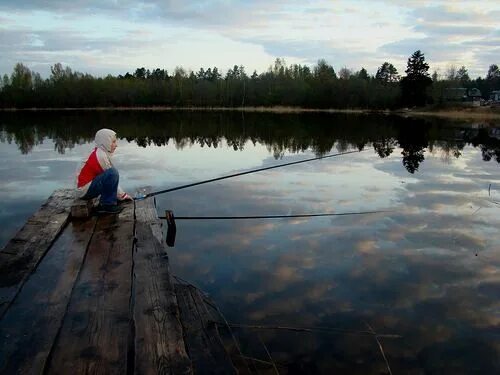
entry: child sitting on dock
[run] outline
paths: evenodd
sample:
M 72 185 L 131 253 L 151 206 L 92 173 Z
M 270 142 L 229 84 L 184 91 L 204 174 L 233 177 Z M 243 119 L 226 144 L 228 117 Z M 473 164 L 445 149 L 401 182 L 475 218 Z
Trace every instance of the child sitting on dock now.
M 109 129 L 100 129 L 95 136 L 95 142 L 96 146 L 87 159 L 77 176 L 77 187 L 81 195 L 81 199 L 88 200 L 100 196 L 100 203 L 96 211 L 99 213 L 117 214 L 123 210 L 116 203 L 131 200 L 133 199 L 118 186 L 119 174 L 111 162 L 111 158 L 117 146 L 117 141 L 116 132 Z

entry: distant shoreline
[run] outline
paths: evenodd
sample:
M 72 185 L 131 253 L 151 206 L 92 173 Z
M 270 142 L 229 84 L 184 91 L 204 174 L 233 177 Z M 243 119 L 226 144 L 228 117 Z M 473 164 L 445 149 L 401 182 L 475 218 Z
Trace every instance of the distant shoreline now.
M 55 112 L 60 111 L 64 112 L 91 111 L 154 111 L 152 112 L 175 111 L 218 112 L 222 111 L 231 112 L 253 112 L 285 114 L 300 113 L 327 113 L 350 114 L 372 114 L 395 115 L 415 117 L 436 117 L 460 120 L 500 120 L 500 108 L 483 107 L 475 108 L 424 109 L 375 110 L 363 109 L 315 109 L 296 107 L 274 106 L 276 107 L 182 107 L 160 106 L 153 106 L 149 107 L 85 107 L 79 108 L 75 107 L 65 108 L 0 108 L 0 112 Z

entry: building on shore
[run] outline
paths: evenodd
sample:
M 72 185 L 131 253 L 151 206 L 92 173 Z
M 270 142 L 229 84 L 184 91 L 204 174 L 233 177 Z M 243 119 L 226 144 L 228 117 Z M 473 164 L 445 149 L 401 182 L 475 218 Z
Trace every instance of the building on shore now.
M 465 106 L 480 106 L 483 101 L 481 91 L 476 88 L 469 88 L 471 89 L 463 88 L 448 88 L 444 90 L 443 97 L 445 102 L 453 102 L 460 103 Z

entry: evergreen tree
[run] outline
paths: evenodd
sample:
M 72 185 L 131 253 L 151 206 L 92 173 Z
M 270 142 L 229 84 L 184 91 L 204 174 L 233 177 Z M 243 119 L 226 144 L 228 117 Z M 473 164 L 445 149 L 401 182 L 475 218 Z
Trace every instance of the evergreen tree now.
M 321 80 L 319 81 L 327 80 L 329 81 L 337 78 L 336 74 L 333 67 L 327 63 L 325 59 L 320 59 L 315 67 L 314 66 L 313 73 L 315 78 Z
M 489 67 L 486 79 L 490 84 L 490 85 L 493 90 L 498 89 L 500 89 L 500 71 L 499 67 L 495 64 L 493 64 Z
M 146 77 L 146 69 L 143 67 L 139 68 L 137 68 L 134 74 L 134 77 L 140 79 L 145 79 Z
M 464 85 L 469 82 L 470 82 L 470 77 L 469 77 L 467 69 L 464 67 L 466 66 L 462 66 L 457 72 L 456 78 L 460 81 L 462 85 Z
M 497 65 L 495 64 L 493 64 L 489 67 L 486 79 L 489 80 L 499 79 L 500 77 L 500 71 Z
M 405 70 L 406 76 L 401 81 L 402 97 L 404 104 L 414 106 L 422 106 L 426 104 L 428 99 L 427 88 L 433 84 L 428 72 L 429 66 L 425 61 L 424 55 L 419 49 L 412 54 L 407 63 L 407 69 Z
M 219 72 L 217 67 L 214 67 L 212 70 L 209 80 L 214 81 L 220 80 L 221 78 L 221 74 Z
M 360 71 L 356 73 L 356 76 L 360 79 L 365 80 L 369 80 L 370 78 L 366 69 L 362 67 Z
M 4 74 L 2 79 L 1 86 L 3 88 L 5 88 L 10 85 L 10 80 L 8 75 L 6 74 Z
M 377 70 L 377 72 L 375 76 L 376 79 L 384 84 L 390 83 L 392 82 L 396 82 L 399 80 L 399 76 L 397 70 L 393 65 L 393 64 L 386 62 L 384 62 L 381 67 Z

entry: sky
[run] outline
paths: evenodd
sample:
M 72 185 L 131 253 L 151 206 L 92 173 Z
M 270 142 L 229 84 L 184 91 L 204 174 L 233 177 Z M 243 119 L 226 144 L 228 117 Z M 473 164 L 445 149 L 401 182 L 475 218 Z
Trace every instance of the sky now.
M 467 68 L 471 78 L 485 76 L 491 63 L 500 65 L 500 2 L 487 0 L 477 1 L 435 1 L 415 0 L 399 1 L 253 0 L 162 0 L 139 1 L 135 0 L 0 0 L 0 74 L 11 73 L 16 62 L 21 62 L 44 77 L 50 76 L 50 67 L 58 62 L 74 70 L 99 76 L 125 74 L 139 67 L 167 69 L 170 73 L 178 66 L 195 71 L 215 66 L 223 72 L 235 65 L 243 65 L 248 73 L 266 71 L 279 56 L 288 64 L 315 65 L 319 59 L 325 59 L 337 71 L 345 67 L 356 72 L 363 67 L 372 75 L 386 61 L 392 63 L 403 75 L 408 57 L 416 50 L 422 50 L 431 70 L 443 75 L 451 66 Z

